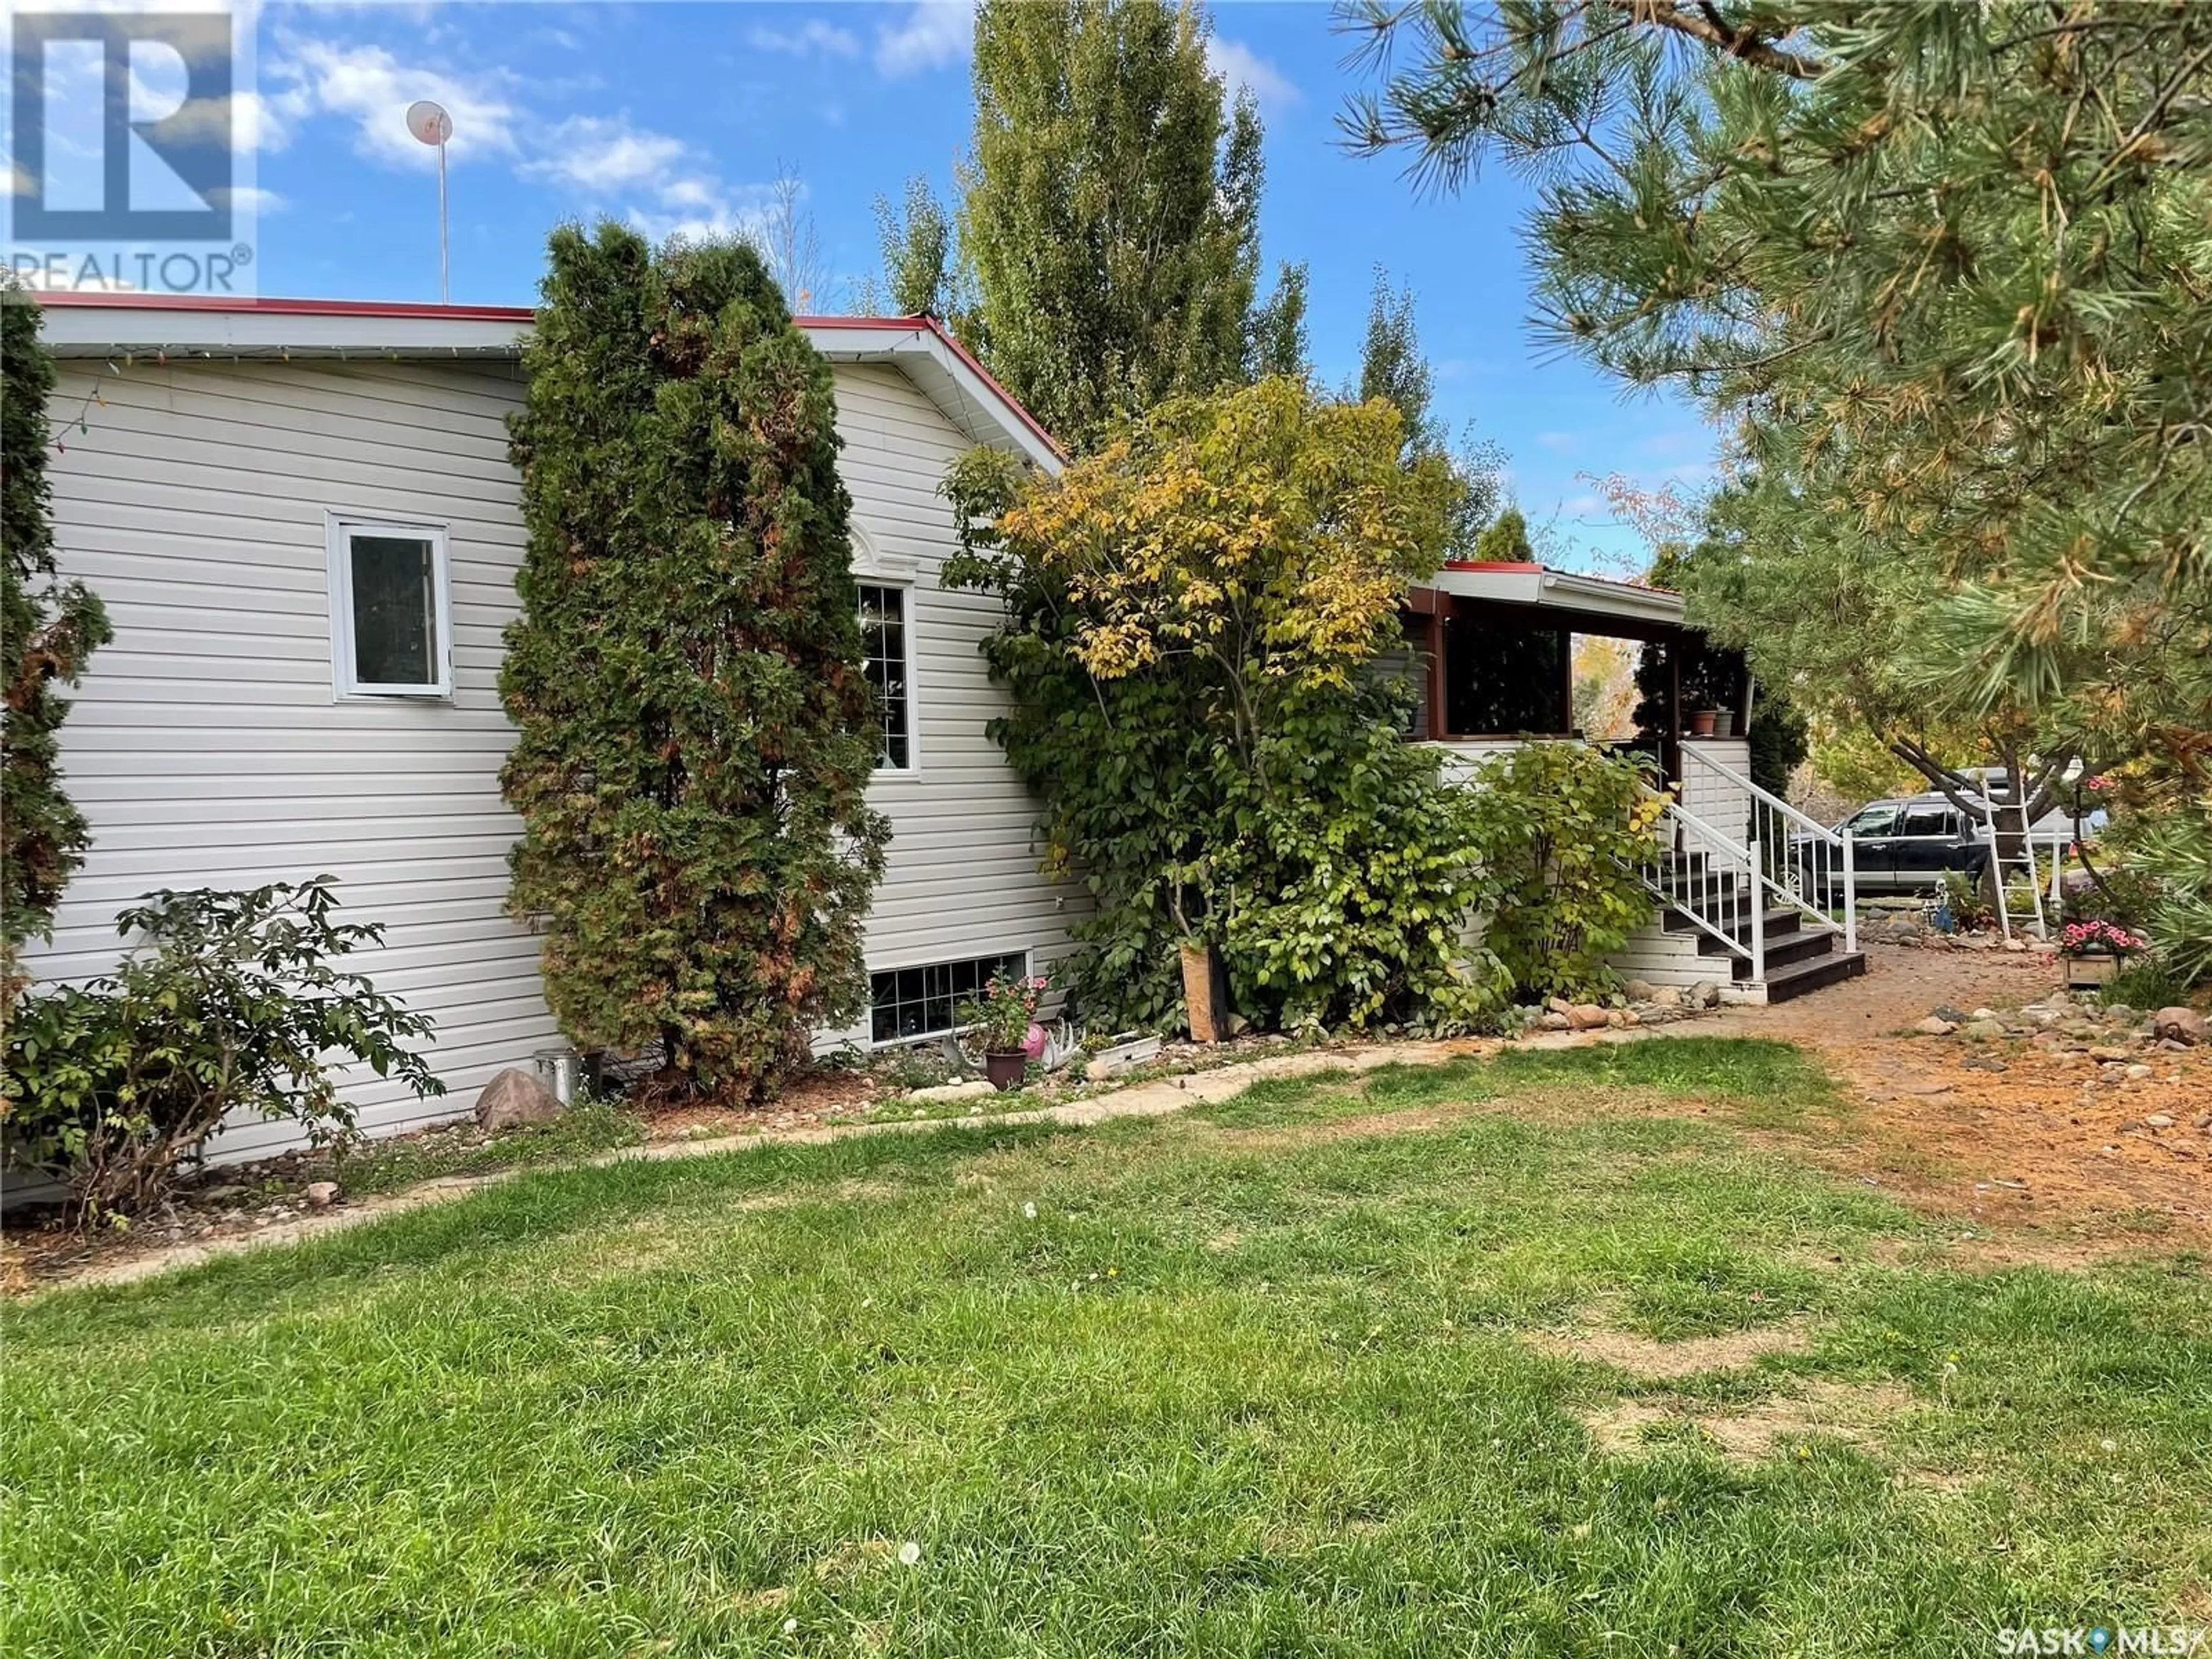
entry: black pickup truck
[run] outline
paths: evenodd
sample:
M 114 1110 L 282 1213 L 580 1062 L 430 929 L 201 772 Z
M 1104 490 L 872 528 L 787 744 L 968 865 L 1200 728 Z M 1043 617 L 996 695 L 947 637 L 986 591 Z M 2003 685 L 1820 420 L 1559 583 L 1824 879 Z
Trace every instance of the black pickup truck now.
M 1932 793 L 1872 802 L 1834 826 L 1836 833 L 1851 833 L 1856 891 L 1862 896 L 1934 891 L 1948 871 L 1984 876 L 1991 856 L 1986 833 L 1978 817 L 1962 813 L 1945 795 Z M 2037 822 L 2030 833 L 2039 866 L 2047 871 L 2049 859 L 2072 842 L 2076 832 L 2069 813 L 2052 811 Z M 1813 836 L 1798 837 L 1795 860 L 1798 886 L 1821 880 L 1834 889 L 1839 886 L 1839 866 L 1833 854 L 1819 858 Z M 1839 890 L 1820 895 L 1824 905 L 1841 902 Z M 2106 816 L 2100 810 L 2087 822 L 2093 830 Z

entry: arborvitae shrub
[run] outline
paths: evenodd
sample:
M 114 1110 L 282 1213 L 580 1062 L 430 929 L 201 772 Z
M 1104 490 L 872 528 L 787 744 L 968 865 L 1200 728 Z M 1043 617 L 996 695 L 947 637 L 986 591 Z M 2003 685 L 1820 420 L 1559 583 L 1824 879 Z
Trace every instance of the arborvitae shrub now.
M 46 463 L 51 441 L 47 403 L 56 376 L 40 336 L 40 311 L 26 293 L 0 283 L 0 1012 L 21 984 L 14 964 L 15 950 L 29 938 L 49 936 L 54 910 L 68 877 L 81 863 L 88 838 L 83 817 L 64 793 L 59 781 L 58 731 L 70 707 L 58 690 L 76 683 L 90 653 L 111 636 L 100 601 L 78 581 L 57 582 Z
M 811 1029 L 855 1016 L 866 994 L 861 926 L 889 831 L 866 797 L 878 745 L 849 565 L 848 497 L 837 473 L 832 379 L 751 250 L 731 244 L 652 248 L 631 231 L 607 223 L 593 237 L 572 226 L 555 233 L 536 335 L 526 353 L 529 399 L 512 427 L 530 543 L 518 584 L 525 611 L 507 630 L 501 693 L 520 733 L 501 782 L 526 830 L 512 856 L 511 909 L 542 929 L 547 996 L 567 1035 L 585 1049 L 662 1050 L 664 1087 L 766 1093 L 805 1054 Z

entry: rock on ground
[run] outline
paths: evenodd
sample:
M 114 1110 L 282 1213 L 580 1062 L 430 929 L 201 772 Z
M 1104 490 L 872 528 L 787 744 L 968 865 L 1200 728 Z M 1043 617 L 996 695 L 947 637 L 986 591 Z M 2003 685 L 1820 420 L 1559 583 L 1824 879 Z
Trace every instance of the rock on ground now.
M 2190 1007 L 2176 1006 L 2160 1009 L 2152 1017 L 2154 1033 L 2163 1040 L 2192 1045 L 2203 1042 L 2205 1036 L 2205 1022 L 2203 1016 Z
M 994 1085 L 985 1079 L 971 1079 L 965 1081 L 927 1087 L 914 1091 L 904 1097 L 908 1103 L 932 1103 L 956 1101 L 992 1095 L 997 1091 Z
M 514 1066 L 501 1070 L 479 1094 L 474 1109 L 477 1122 L 484 1131 L 495 1133 L 525 1125 L 548 1121 L 558 1116 L 563 1109 L 559 1101 L 534 1073 Z

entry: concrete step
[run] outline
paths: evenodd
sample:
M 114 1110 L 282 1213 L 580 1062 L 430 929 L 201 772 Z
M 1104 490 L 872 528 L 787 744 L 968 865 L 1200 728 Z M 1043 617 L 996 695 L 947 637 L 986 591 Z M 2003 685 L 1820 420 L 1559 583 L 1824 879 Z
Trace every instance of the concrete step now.
M 1765 945 L 1765 967 L 1769 976 L 1788 964 L 1827 955 L 1840 945 L 1841 934 L 1836 930 L 1815 927 L 1777 933 L 1770 932 Z M 1708 934 L 1699 933 L 1698 947 L 1700 956 L 1729 957 L 1733 979 L 1747 981 L 1753 971 L 1747 941 L 1739 939 L 1739 949 L 1732 950 Z
M 1770 965 L 1765 985 L 1768 1003 L 1789 1001 L 1866 972 L 1867 961 L 1863 951 L 1838 951 L 1791 963 L 1778 970 Z
M 1747 893 L 1732 892 L 1699 906 L 1700 914 L 1732 933 L 1747 946 L 1751 908 Z M 1765 910 L 1765 930 L 1771 947 L 1778 936 L 1796 933 L 1805 918 L 1802 912 L 1792 906 L 1774 906 Z M 1692 916 L 1677 904 L 1670 907 L 1662 923 L 1663 931 L 1673 933 L 1697 932 L 1710 939 Z

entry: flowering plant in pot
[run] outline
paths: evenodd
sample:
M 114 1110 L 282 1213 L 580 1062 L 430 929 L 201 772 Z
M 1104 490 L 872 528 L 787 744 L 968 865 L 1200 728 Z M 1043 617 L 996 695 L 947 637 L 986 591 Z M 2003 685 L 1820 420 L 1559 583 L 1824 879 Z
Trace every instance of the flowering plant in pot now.
M 993 976 L 977 997 L 962 1006 L 961 1021 L 971 1028 L 984 1050 L 986 1076 L 1001 1091 L 1019 1086 L 1030 1056 L 1028 1048 L 1036 1011 L 1049 982 L 1047 975 Z
M 2087 919 L 2069 922 L 2059 931 L 2057 948 L 2066 983 L 2070 988 L 2085 988 L 2102 983 L 2118 973 L 2128 953 L 2146 947 L 2147 937 L 2114 922 L 2101 919 Z

